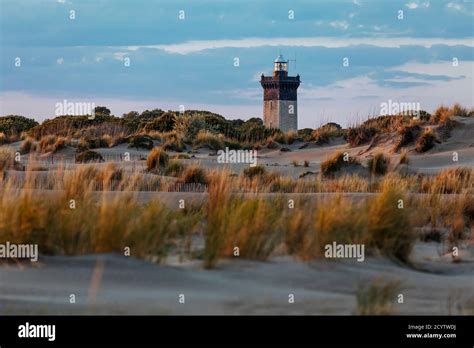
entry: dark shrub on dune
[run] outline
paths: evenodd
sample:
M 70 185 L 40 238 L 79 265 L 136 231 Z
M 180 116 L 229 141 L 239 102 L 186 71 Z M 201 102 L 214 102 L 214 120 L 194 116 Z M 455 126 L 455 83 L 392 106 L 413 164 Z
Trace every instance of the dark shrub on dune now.
M 422 130 L 421 126 L 417 124 L 413 125 L 404 125 L 400 127 L 398 131 L 399 135 L 399 137 L 398 142 L 397 142 L 395 147 L 395 151 L 399 151 L 402 147 L 406 146 L 414 142 L 418 137 Z
M 147 132 L 153 131 L 164 132 L 168 132 L 173 130 L 175 125 L 175 117 L 178 117 L 168 112 L 161 115 L 161 116 L 150 121 L 145 124 L 144 129 Z
M 377 131 L 374 127 L 368 127 L 361 125 L 363 126 L 358 126 L 353 128 L 349 128 L 346 133 L 345 137 L 348 142 L 351 146 L 358 146 L 364 144 L 368 142 L 376 135 Z
M 202 168 L 196 165 L 185 168 L 180 177 L 178 181 L 180 183 L 188 184 L 191 183 L 208 184 L 208 177 L 206 171 Z
M 265 167 L 261 165 L 257 165 L 257 166 L 246 168 L 243 172 L 245 176 L 251 179 L 257 176 L 261 176 L 266 174 L 266 169 Z
M 27 138 L 23 140 L 20 146 L 20 148 L 19 150 L 21 154 L 26 154 L 32 152 L 36 150 L 36 144 L 33 138 L 29 137 L 27 137 Z
M 390 161 L 389 157 L 385 156 L 383 153 L 379 153 L 374 156 L 368 160 L 368 166 L 372 174 L 385 175 L 387 172 Z
M 150 150 L 153 148 L 153 140 L 150 136 L 146 135 L 134 135 L 136 136 L 131 136 L 128 140 L 129 144 L 128 146 L 129 148 L 133 148 L 140 149 L 140 148 Z
M 176 160 L 171 160 L 166 167 L 165 171 L 165 175 L 170 176 L 177 176 L 181 174 L 184 171 L 185 167 L 182 163 Z
M 416 151 L 422 153 L 427 151 L 434 147 L 436 141 L 436 137 L 435 136 L 431 130 L 427 130 L 421 135 L 416 143 Z
M 27 131 L 34 127 L 39 123 L 32 119 L 27 118 L 23 116 L 13 115 L 6 116 L 0 117 L 0 133 L 4 133 L 7 135 L 18 135 L 22 132 Z
M 104 162 L 103 156 L 94 151 L 90 150 L 86 150 L 76 155 L 76 163 L 80 163 L 99 162 Z

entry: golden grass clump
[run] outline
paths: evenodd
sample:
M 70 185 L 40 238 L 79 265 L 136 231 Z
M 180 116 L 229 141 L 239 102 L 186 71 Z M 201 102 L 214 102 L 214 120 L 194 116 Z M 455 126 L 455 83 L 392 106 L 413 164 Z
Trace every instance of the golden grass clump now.
M 169 159 L 169 157 L 165 150 L 161 147 L 155 147 L 150 153 L 147 158 L 146 162 L 148 171 L 156 170 L 160 170 L 166 167 L 168 163 Z
M 379 278 L 377 278 L 370 282 L 359 286 L 356 294 L 357 304 L 357 315 L 387 315 L 394 314 L 393 306 L 396 302 L 396 298 L 401 289 L 401 282 L 398 280 L 386 280 Z
M 335 179 L 323 180 L 319 177 L 316 182 L 317 186 L 319 192 L 370 192 L 371 188 L 368 180 L 358 175 L 345 174 Z
M 287 221 L 286 236 L 286 244 L 289 251 L 304 260 L 310 260 L 315 258 L 324 256 L 325 246 L 334 242 L 341 243 L 357 243 L 361 242 L 365 232 L 364 221 L 365 214 L 359 210 L 364 207 L 341 196 L 326 198 L 322 201 L 318 202 L 314 214 L 307 211 L 303 214 L 297 213 L 290 218 L 284 219 Z
M 357 158 L 352 157 L 348 153 L 338 152 L 333 157 L 329 158 L 322 162 L 320 166 L 321 168 L 321 172 L 323 176 L 333 176 L 336 172 L 340 171 L 344 167 L 355 166 L 360 164 Z
M 387 173 L 390 163 L 390 158 L 386 156 L 382 153 L 377 153 L 376 155 L 372 157 L 368 160 L 367 165 L 370 170 L 372 174 L 383 175 Z
M 209 183 L 209 196 L 205 214 L 190 212 L 173 213 L 157 202 L 149 205 L 138 202 L 130 191 L 160 187 L 166 180 L 175 186 L 175 179 L 139 172 L 131 173 L 117 165 L 78 165 L 73 169 L 62 168 L 40 175 L 28 168 L 22 188 L 44 190 L 38 191 L 16 189 L 14 174 L 0 182 L 1 188 L 11 190 L 0 198 L 0 237 L 6 240 L 39 241 L 42 252 L 70 254 L 75 253 L 119 251 L 125 244 L 137 246 L 136 255 L 164 255 L 176 244 L 189 226 L 192 230 L 199 220 L 204 242 L 203 258 L 205 268 L 213 268 L 220 257 L 233 257 L 237 249 L 239 257 L 265 260 L 275 251 L 283 250 L 303 260 L 324 257 L 324 246 L 333 242 L 366 245 L 365 250 L 407 262 L 416 238 L 415 227 L 441 227 L 448 231 L 447 242 L 453 245 L 468 238 L 469 229 L 473 230 L 474 211 L 473 186 L 474 175 L 471 168 L 455 168 L 442 172 L 436 176 L 402 175 L 392 172 L 382 177 L 370 180 L 354 175 L 345 175 L 335 179 L 298 180 L 266 172 L 265 167 L 248 169 L 256 172 L 251 176 L 232 174 L 226 170 L 208 172 L 201 167 L 188 166 L 179 174 L 181 167 L 176 160 L 170 161 L 162 148 L 155 148 L 146 163 L 152 162 L 151 168 L 177 171 L 178 183 Z M 315 201 L 302 197 L 294 204 L 304 208 L 290 210 L 281 195 L 253 195 L 253 192 L 304 192 L 308 189 L 312 192 L 372 192 L 376 194 L 350 196 L 323 194 L 320 200 Z M 15 167 L 13 151 L 0 147 L 0 172 Z M 152 219 L 162 219 L 172 227 L 155 226 L 158 222 Z M 430 194 L 408 196 L 408 192 Z M 126 192 L 102 193 L 110 190 Z M 159 230 L 157 237 L 149 234 Z M 148 239 L 153 249 L 147 249 Z M 460 195 L 446 195 L 453 192 Z
M 416 146 L 415 147 L 416 151 L 422 153 L 427 151 L 434 147 L 435 143 L 437 139 L 434 133 L 431 129 L 426 129 L 421 135 L 416 142 Z
M 399 159 L 399 164 L 401 165 L 403 164 L 408 165 L 410 161 L 409 159 L 408 152 L 406 149 L 403 149 L 401 152 Z
M 297 189 L 298 183 L 294 180 L 290 178 L 279 177 L 270 183 L 269 191 L 271 192 L 282 193 L 289 193 L 293 192 Z
M 468 117 L 469 115 L 469 110 L 461 105 L 460 103 L 454 103 L 451 109 L 453 115 L 455 116 Z
M 65 147 L 67 143 L 67 139 L 65 137 L 53 135 L 46 135 L 41 138 L 38 144 L 39 150 L 44 153 L 46 153 L 50 152 L 54 153 Z
M 459 103 L 455 103 L 450 107 L 443 105 L 437 108 L 431 117 L 430 120 L 431 123 L 434 124 L 446 123 L 448 119 L 450 119 L 454 116 L 469 117 L 473 115 L 472 109 L 470 110 L 464 107 Z
M 239 180 L 235 183 L 235 187 L 240 190 L 243 189 L 247 191 L 258 192 L 262 191 L 267 192 L 272 191 L 273 182 L 277 180 L 281 176 L 275 172 L 268 172 L 265 166 L 261 165 L 256 165 L 256 166 L 245 168 L 241 175 L 239 176 Z
M 399 127 L 397 131 L 398 133 L 398 139 L 394 146 L 394 151 L 397 152 L 402 148 L 410 144 L 415 142 L 422 130 L 422 128 L 415 120 L 411 120 L 410 124 L 404 124 Z
M 452 117 L 453 115 L 452 111 L 449 107 L 442 105 L 436 109 L 430 119 L 431 124 L 437 124 L 441 122 L 443 122 L 448 118 Z
M 175 131 L 172 131 L 168 132 L 160 133 L 160 140 L 162 141 L 162 145 L 161 146 L 166 150 L 179 152 L 183 152 L 186 148 L 183 135 L 182 134 Z
M 241 256 L 240 257 L 263 260 L 267 259 L 277 245 L 283 241 L 282 218 L 280 209 L 275 208 L 276 202 L 270 202 L 260 198 L 244 198 L 232 195 L 227 184 L 229 174 L 226 170 L 220 173 L 212 173 L 210 180 L 209 197 L 207 208 L 207 225 L 205 237 L 204 268 L 214 268 L 220 256 L 221 257 Z
M 316 129 L 311 132 L 310 140 L 316 144 L 321 145 L 329 143 L 332 138 L 339 137 L 343 135 L 343 131 L 340 125 L 331 122 L 324 125 Z
M 165 175 L 170 176 L 180 176 L 183 172 L 185 168 L 185 166 L 178 160 L 171 159 L 168 163 L 165 170 Z
M 186 184 L 192 183 L 207 184 L 208 182 L 208 177 L 207 173 L 205 169 L 197 165 L 191 165 L 193 166 L 186 167 L 182 172 L 178 180 L 178 182 Z
M 193 231 L 200 218 L 200 212 L 168 209 L 162 202 L 154 201 L 144 204 L 139 202 L 130 191 L 110 197 L 104 193 L 98 196 L 94 195 L 90 184 L 99 172 L 91 166 L 85 166 L 78 170 L 63 173 L 65 180 L 63 190 L 50 192 L 34 193 L 30 190 L 12 190 L 9 195 L 2 195 L 0 199 L 0 243 L 7 241 L 18 243 L 38 243 L 41 254 L 61 254 L 70 255 L 90 253 L 124 252 L 124 248 L 129 247 L 131 251 L 131 256 L 161 260 L 165 257 L 175 243 L 175 238 L 181 237 Z
M 35 139 L 31 137 L 26 137 L 22 142 L 19 150 L 21 154 L 25 154 L 36 151 L 37 149 L 37 147 Z
M 287 132 L 278 132 L 267 140 L 269 141 L 273 141 L 282 144 L 292 145 L 299 137 L 297 132 L 293 130 L 291 130 Z
M 222 137 L 213 133 L 209 132 L 210 131 L 201 130 L 199 132 L 194 140 L 193 145 L 196 148 L 206 147 L 212 150 L 218 151 L 216 150 L 224 149 L 225 145 Z
M 432 124 L 433 123 L 438 123 L 443 122 L 447 119 L 452 117 L 453 116 L 469 117 L 470 113 L 470 111 L 459 103 L 455 103 L 450 107 L 442 105 L 436 109 L 431 119 Z
M 9 143 L 9 139 L 7 135 L 5 133 L 1 132 L 0 133 L 0 145 L 8 144 Z
M 458 194 L 470 190 L 474 189 L 474 170 L 467 167 L 454 168 L 446 169 L 440 172 L 435 176 L 426 178 L 421 187 L 422 192 L 425 192 L 441 194 Z
M 404 193 L 386 183 L 382 189 L 382 192 L 368 202 L 367 241 L 368 247 L 378 249 L 383 255 L 392 256 L 407 263 L 416 238 L 413 232 L 413 227 L 410 218 L 410 208 L 408 205 L 408 199 Z
M 232 202 L 230 189 L 228 182 L 229 173 L 226 169 L 218 173 L 216 172 L 211 173 L 209 188 L 209 195 L 206 214 L 206 219 L 207 225 L 205 237 L 204 262 L 204 267 L 209 269 L 215 267 L 219 258 L 223 255 L 223 248 L 226 247 L 227 231 L 226 227 L 229 217 L 228 212 L 231 207 Z
M 15 155 L 12 149 L 8 147 L 1 147 L 0 150 L 0 173 L 6 170 L 11 169 L 14 167 L 15 159 Z
M 262 176 L 266 175 L 267 173 L 265 166 L 261 165 L 256 165 L 256 166 L 245 168 L 243 172 L 243 175 L 248 178 L 251 179 L 255 177 Z

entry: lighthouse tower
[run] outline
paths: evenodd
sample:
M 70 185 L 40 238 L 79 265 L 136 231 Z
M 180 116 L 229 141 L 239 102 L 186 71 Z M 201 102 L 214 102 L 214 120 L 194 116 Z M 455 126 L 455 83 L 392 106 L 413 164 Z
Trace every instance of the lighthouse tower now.
M 285 132 L 298 129 L 297 116 L 297 89 L 300 84 L 300 76 L 288 76 L 288 62 L 281 54 L 274 60 L 274 67 L 273 76 L 265 76 L 262 74 L 260 82 L 264 90 L 264 97 L 263 118 L 265 126 L 271 128 L 278 128 Z

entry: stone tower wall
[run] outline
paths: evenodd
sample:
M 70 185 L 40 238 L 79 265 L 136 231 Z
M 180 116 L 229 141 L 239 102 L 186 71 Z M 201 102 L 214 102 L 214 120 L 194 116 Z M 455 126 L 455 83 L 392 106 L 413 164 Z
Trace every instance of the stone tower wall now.
M 300 83 L 299 77 L 291 77 L 287 76 L 281 77 L 262 77 L 261 84 L 264 89 L 263 118 L 265 126 L 269 128 L 278 128 L 285 132 L 298 129 L 297 118 L 297 89 Z
M 264 108 L 263 112 L 264 118 L 264 125 L 269 128 L 278 128 L 285 132 L 298 129 L 297 118 L 297 100 L 265 100 L 264 103 Z

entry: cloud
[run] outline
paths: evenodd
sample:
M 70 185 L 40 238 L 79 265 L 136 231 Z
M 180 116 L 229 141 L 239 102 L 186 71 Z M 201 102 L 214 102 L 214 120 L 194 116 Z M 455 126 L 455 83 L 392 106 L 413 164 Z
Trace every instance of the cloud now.
M 115 52 L 113 56 L 114 56 L 114 59 L 121 61 L 123 61 L 124 57 L 128 54 L 125 52 Z
M 404 5 L 411 10 L 413 10 L 419 8 L 429 8 L 430 6 L 430 2 L 428 1 L 420 3 L 418 1 L 414 2 L 410 2 Z
M 331 27 L 338 29 L 347 30 L 348 26 L 349 28 L 349 23 L 346 21 L 333 21 L 329 23 Z
M 361 3 L 357 0 L 353 0 L 352 3 L 358 6 L 361 6 Z
M 463 6 L 461 4 L 452 2 L 449 2 L 446 6 L 451 9 L 460 11 L 463 10 Z
M 433 62 L 429 64 L 425 64 L 416 62 L 409 62 L 399 66 L 388 69 L 388 71 L 401 71 L 412 74 L 428 76 L 443 76 L 450 77 L 454 80 L 466 77 L 466 73 L 472 77 L 472 69 L 474 66 L 474 61 L 466 61 L 458 66 L 453 66 L 451 61 L 446 62 Z
M 474 47 L 474 43 L 473 38 L 420 38 L 398 37 L 387 38 L 385 37 L 345 38 L 341 37 L 302 37 L 286 38 L 250 38 L 230 40 L 202 40 L 188 41 L 183 43 L 159 45 L 126 46 L 121 48 L 131 51 L 135 51 L 144 48 L 152 48 L 162 50 L 168 53 L 180 54 L 185 55 L 200 52 L 205 50 L 225 48 L 250 48 L 270 46 L 311 47 L 337 48 L 362 45 L 366 45 L 387 48 L 399 48 L 402 46 L 421 46 L 426 48 L 430 48 L 434 45 L 441 45 L 454 46 L 461 45 L 469 47 Z

